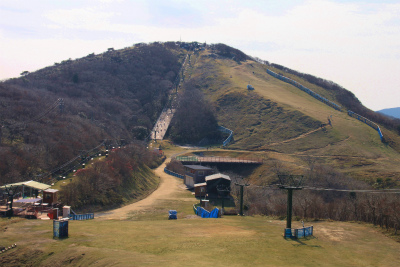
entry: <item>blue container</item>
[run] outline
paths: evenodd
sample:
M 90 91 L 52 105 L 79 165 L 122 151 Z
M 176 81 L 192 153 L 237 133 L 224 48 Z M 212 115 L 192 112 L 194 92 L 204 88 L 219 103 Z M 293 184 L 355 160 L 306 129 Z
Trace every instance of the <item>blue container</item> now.
M 171 219 L 177 219 L 177 211 L 175 210 L 169 210 L 169 215 L 168 219 L 170 220 Z
M 68 219 L 63 219 L 59 220 L 53 220 L 53 238 L 67 238 L 68 236 Z

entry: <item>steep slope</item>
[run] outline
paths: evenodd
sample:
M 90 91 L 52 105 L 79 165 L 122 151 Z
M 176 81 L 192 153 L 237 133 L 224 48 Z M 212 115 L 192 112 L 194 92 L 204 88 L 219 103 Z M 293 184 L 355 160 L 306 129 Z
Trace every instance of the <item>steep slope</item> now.
M 292 85 L 284 82 L 266 73 L 267 68 L 297 81 L 320 95 L 338 104 L 335 93 L 310 83 L 290 73 L 285 73 L 269 65 L 261 64 L 252 60 L 235 61 L 230 58 L 219 55 L 217 50 L 211 49 L 199 52 L 193 72 L 192 79 L 214 104 L 217 111 L 217 116 L 220 124 L 234 131 L 234 142 L 229 145 L 229 149 L 249 149 L 261 151 L 272 151 L 280 153 L 277 157 L 290 156 L 289 161 L 294 162 L 302 168 L 306 167 L 305 158 L 311 156 L 320 162 L 329 164 L 360 179 L 374 180 L 378 177 L 390 177 L 395 180 L 400 178 L 400 170 L 399 166 L 400 158 L 399 153 L 394 149 L 399 142 L 399 136 L 382 127 L 385 136 L 393 141 L 392 147 L 382 142 L 376 130 L 348 115 L 345 110 L 341 112 L 330 107 Z M 248 91 L 246 86 L 250 83 L 254 87 L 255 91 Z M 321 123 L 326 125 L 321 129 Z
M 0 112 L 2 116 L 0 122 L 0 184 L 7 183 L 19 180 L 35 179 L 74 158 L 97 146 L 107 138 L 109 145 L 128 143 L 135 139 L 142 140 L 149 134 L 154 122 L 168 99 L 168 95 L 181 67 L 181 59 L 187 53 L 174 44 L 142 44 L 116 51 L 111 48 L 105 53 L 97 55 L 91 54 L 81 59 L 64 61 L 32 73 L 26 73 L 21 77 L 0 83 Z
M 395 180 L 399 178 L 399 164 L 400 138 L 395 131 L 381 126 L 386 142 L 382 143 L 376 130 L 348 115 L 345 109 L 341 112 L 330 107 L 301 90 L 268 74 L 267 69 L 295 80 L 323 97 L 339 104 L 345 103 L 347 94 L 350 103 L 356 102 L 354 95 L 341 89 L 328 89 L 316 85 L 315 79 L 289 71 L 281 66 L 256 62 L 240 51 L 221 44 L 211 45 L 204 49 L 193 49 L 197 45 L 170 43 L 140 44 L 117 51 L 111 49 L 100 55 L 91 54 L 84 58 L 64 61 L 33 73 L 24 73 L 23 77 L 9 80 L 0 84 L 0 111 L 2 115 L 1 125 L 0 172 L 3 183 L 35 176 L 47 172 L 97 145 L 105 139 L 129 142 L 136 139 L 144 139 L 149 133 L 162 108 L 167 102 L 177 79 L 184 78 L 183 90 L 179 90 L 178 95 L 190 87 L 202 90 L 207 100 L 199 103 L 212 103 L 213 109 L 205 109 L 211 119 L 215 114 L 218 124 L 234 130 L 234 141 L 228 145 L 229 149 L 271 152 L 262 154 L 266 158 L 281 158 L 301 168 L 306 168 L 305 158 L 312 157 L 322 163 L 326 163 L 362 179 L 374 180 L 378 177 L 391 177 Z M 192 55 L 188 68 L 185 73 L 179 73 L 182 61 L 188 52 Z M 248 83 L 256 90 L 247 90 Z M 183 117 L 188 116 L 189 112 L 181 112 Z M 176 132 L 176 137 L 184 132 Z M 183 135 L 181 140 L 189 140 Z M 188 119 L 190 123 L 199 122 Z

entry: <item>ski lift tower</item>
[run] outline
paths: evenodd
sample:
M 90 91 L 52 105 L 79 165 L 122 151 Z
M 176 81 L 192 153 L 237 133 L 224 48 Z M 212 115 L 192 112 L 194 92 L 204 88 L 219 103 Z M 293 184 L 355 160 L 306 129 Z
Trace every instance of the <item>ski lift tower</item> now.
M 287 221 L 285 235 L 286 238 L 286 232 L 288 232 L 288 229 L 291 229 L 292 213 L 292 203 L 293 191 L 296 190 L 300 190 L 304 187 L 301 186 L 303 181 L 304 176 L 302 175 L 278 175 L 278 176 L 280 183 L 278 186 L 280 189 L 284 189 L 288 191 L 287 208 Z

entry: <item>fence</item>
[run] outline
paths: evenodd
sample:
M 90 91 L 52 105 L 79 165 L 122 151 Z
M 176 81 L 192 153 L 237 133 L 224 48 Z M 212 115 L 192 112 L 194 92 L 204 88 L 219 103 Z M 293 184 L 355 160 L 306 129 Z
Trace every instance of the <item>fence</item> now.
M 233 163 L 254 164 L 262 164 L 264 159 L 260 158 L 236 158 L 213 156 L 209 157 L 203 156 L 205 157 L 187 156 L 178 156 L 174 158 L 179 161 L 188 162 L 209 163 Z
M 350 110 L 348 110 L 348 115 L 357 119 L 363 122 L 371 127 L 376 130 L 377 130 L 379 135 L 381 139 L 382 142 L 383 140 L 383 135 L 381 131 L 379 126 L 375 123 L 362 116 L 355 113 Z
M 165 167 L 164 170 L 164 172 L 170 175 L 183 179 L 184 177 L 184 175 L 181 175 L 177 173 L 173 172 L 169 170 Z
M 287 238 L 304 238 L 308 236 L 312 236 L 313 234 L 313 226 L 309 226 L 311 227 L 305 227 L 297 229 L 287 228 L 285 229 L 284 233 L 284 237 Z
M 174 158 L 177 160 L 180 161 L 198 161 L 198 158 L 195 156 L 178 156 Z
M 342 111 L 342 107 L 333 102 L 323 97 L 309 89 L 305 87 L 299 83 L 291 79 L 276 73 L 268 69 L 267 68 L 267 73 L 276 78 L 293 85 L 294 86 L 307 93 L 312 96 L 318 100 L 335 109 L 339 111 Z
M 222 126 L 218 126 L 219 131 L 226 133 L 230 134 L 229 135 L 228 138 L 224 141 L 223 142 L 223 146 L 225 146 L 232 140 L 233 136 L 233 131 L 229 129 Z
M 69 217 L 70 220 L 83 220 L 94 219 L 94 213 L 88 213 L 86 214 L 70 214 Z

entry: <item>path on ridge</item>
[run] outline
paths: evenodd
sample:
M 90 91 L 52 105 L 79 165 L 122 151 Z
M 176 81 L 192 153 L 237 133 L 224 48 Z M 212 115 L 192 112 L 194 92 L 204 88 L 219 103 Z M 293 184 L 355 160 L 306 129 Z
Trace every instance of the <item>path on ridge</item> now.
M 304 138 L 313 133 L 323 129 L 324 128 L 319 128 L 314 130 L 313 130 L 309 132 L 303 134 L 297 137 L 289 139 L 279 142 L 268 144 L 268 146 L 272 146 L 276 145 L 290 142 L 296 140 L 300 140 L 298 139 Z

